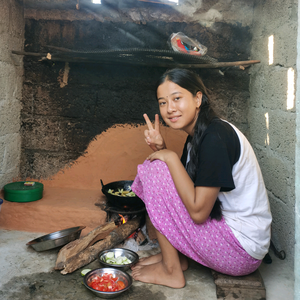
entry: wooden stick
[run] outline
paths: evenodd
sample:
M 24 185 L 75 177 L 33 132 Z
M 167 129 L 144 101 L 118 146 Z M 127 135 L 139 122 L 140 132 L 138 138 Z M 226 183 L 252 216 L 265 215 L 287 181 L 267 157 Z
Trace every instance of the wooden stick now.
M 104 238 L 117 227 L 113 221 L 112 221 L 108 223 L 97 227 L 85 236 L 79 239 L 73 241 L 69 243 L 60 249 L 56 262 L 55 269 L 59 270 L 63 269 L 66 262 L 69 259 L 85 249 L 92 245 L 96 242 Z
M 43 56 L 46 57 L 47 55 L 47 53 L 36 53 L 32 52 L 18 51 L 12 50 L 12 53 L 17 55 L 21 55 L 34 56 L 39 57 Z
M 64 268 L 60 273 L 64 275 L 73 272 L 79 268 L 84 266 L 97 259 L 99 253 L 103 250 L 109 249 L 114 247 L 123 241 L 135 231 L 139 227 L 142 216 L 139 216 L 118 227 L 118 228 L 114 230 L 104 239 L 91 246 L 80 252 L 66 261 Z
M 56 56 L 51 58 L 52 61 L 58 61 L 79 62 L 94 63 L 98 63 L 115 64 L 113 63 L 122 64 L 131 64 L 144 66 L 163 67 L 171 67 L 194 68 L 218 68 L 227 67 L 244 66 L 248 66 L 254 64 L 260 63 L 260 60 L 237 61 L 233 62 L 220 62 L 200 64 L 198 63 L 190 63 L 186 64 L 184 63 L 180 63 L 172 62 L 174 63 L 163 62 L 159 62 L 155 63 L 153 62 L 149 63 L 141 61 L 136 61 L 134 60 L 130 61 L 126 61 L 126 59 L 110 57 L 105 56 L 102 61 L 100 56 L 99 59 L 93 59 L 86 57 L 82 57 L 80 53 L 78 53 L 78 57 L 62 57 Z M 47 54 L 43 53 L 36 53 L 20 51 L 16 51 L 12 51 L 13 54 L 33 56 L 43 56 L 46 58 Z M 55 47 L 51 48 L 56 48 L 62 50 L 64 48 Z M 66 52 L 68 50 L 63 50 Z M 71 50 L 67 52 L 72 52 Z
M 260 63 L 260 60 L 248 60 L 250 61 L 245 61 L 227 62 L 221 62 L 206 64 L 196 64 L 198 65 L 202 65 L 203 67 L 204 68 L 209 66 L 211 68 L 228 67 L 234 66 L 247 65 Z M 200 66 L 199 67 L 200 69 Z
M 150 63 L 135 61 L 126 61 L 126 60 L 106 58 L 105 61 L 95 60 L 84 58 L 79 57 L 77 58 L 65 58 L 63 59 L 56 57 L 51 60 L 55 61 L 59 61 L 80 62 L 91 63 L 114 64 L 131 64 L 143 66 L 160 67 L 165 67 L 169 68 L 169 67 L 192 68 L 212 68 L 233 67 L 243 65 L 248 65 L 260 63 L 260 61 L 258 60 L 245 61 L 229 62 L 223 62 L 204 64 L 197 64 L 195 63 L 191 64 L 175 63 L 177 62 L 171 63 Z
M 57 57 L 53 57 L 52 60 L 55 61 L 59 61 L 80 62 L 93 63 L 112 64 L 110 63 L 117 64 L 131 64 L 144 66 L 159 67 L 171 67 L 194 68 L 214 68 L 231 67 L 247 65 L 256 64 L 261 62 L 258 60 L 241 61 L 231 62 L 227 62 L 207 63 L 203 64 L 195 63 L 188 63 L 190 64 L 182 63 L 177 63 L 175 62 L 171 63 L 159 62 L 155 63 L 153 62 L 149 63 L 140 61 L 127 61 L 121 58 L 115 58 L 105 57 L 105 59 L 101 60 L 94 59 L 82 57 L 78 57 L 66 58 L 68 57 L 61 58 Z

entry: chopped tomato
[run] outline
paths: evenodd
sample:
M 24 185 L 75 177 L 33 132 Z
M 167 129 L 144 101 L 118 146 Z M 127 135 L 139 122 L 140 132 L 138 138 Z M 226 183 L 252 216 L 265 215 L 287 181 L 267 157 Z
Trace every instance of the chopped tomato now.
M 97 283 L 93 282 L 90 284 L 90 286 L 91 288 L 96 289 L 98 287 Z
M 108 292 L 112 292 L 121 290 L 125 288 L 125 286 L 124 282 L 121 281 L 117 278 L 119 277 L 113 277 L 113 275 L 108 273 L 104 273 L 101 277 L 99 276 L 95 276 L 91 281 L 89 284 L 90 287 L 96 290 L 101 291 Z
M 92 281 L 95 282 L 99 282 L 101 279 L 101 277 L 99 276 L 95 276 Z
M 117 281 L 117 283 L 120 289 L 124 289 L 125 287 L 125 286 L 124 282 L 120 281 Z

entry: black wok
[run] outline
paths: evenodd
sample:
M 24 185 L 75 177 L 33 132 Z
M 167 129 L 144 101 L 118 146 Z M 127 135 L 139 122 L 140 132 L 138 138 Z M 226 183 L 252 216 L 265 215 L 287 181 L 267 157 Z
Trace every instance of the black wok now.
M 136 209 L 145 207 L 144 203 L 138 196 L 128 197 L 120 196 L 109 193 L 108 192 L 109 189 L 116 191 L 119 189 L 123 189 L 125 191 L 131 191 L 131 186 L 133 182 L 132 180 L 127 180 L 112 182 L 105 185 L 103 183 L 101 179 L 102 191 L 102 193 L 106 196 L 109 203 L 114 206 L 120 208 L 136 208 Z

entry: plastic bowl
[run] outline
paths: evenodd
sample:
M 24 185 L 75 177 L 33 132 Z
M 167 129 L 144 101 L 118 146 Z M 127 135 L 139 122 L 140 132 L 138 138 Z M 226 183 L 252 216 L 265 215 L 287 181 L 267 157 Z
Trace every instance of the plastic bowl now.
M 96 296 L 109 299 L 118 297 L 120 295 L 129 289 L 132 285 L 132 278 L 125 272 L 121 270 L 113 268 L 98 268 L 100 269 L 95 269 L 88 272 L 84 277 L 84 282 L 83 282 L 86 288 L 95 294 Z M 120 280 L 124 282 L 125 286 L 125 288 L 119 291 L 111 292 L 104 292 L 96 290 L 90 287 L 89 285 L 95 276 L 101 276 L 105 273 L 108 273 L 113 275 L 114 277 L 118 277 L 119 279 Z
M 8 201 L 15 202 L 27 202 L 36 201 L 42 199 L 43 195 L 43 191 L 44 187 L 42 183 L 38 182 L 33 182 L 33 185 L 29 186 L 25 186 L 26 181 L 21 181 L 19 182 L 14 182 L 7 184 L 3 187 L 4 193 L 4 199 Z
M 105 267 L 117 268 L 117 269 L 125 271 L 129 269 L 130 267 L 138 262 L 139 258 L 138 254 L 135 252 L 128 249 L 120 248 L 114 248 L 106 250 L 100 252 L 99 255 L 99 260 L 101 264 Z M 116 258 L 120 256 L 124 256 L 128 258 L 131 262 L 130 264 L 114 264 L 108 263 L 104 260 L 106 259 L 106 254 L 109 252 L 114 252 L 115 259 Z

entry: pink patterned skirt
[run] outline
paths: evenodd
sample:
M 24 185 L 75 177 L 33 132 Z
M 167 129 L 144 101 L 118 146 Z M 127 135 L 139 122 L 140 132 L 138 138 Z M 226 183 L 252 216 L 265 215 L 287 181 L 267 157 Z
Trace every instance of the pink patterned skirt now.
M 255 271 L 262 262 L 252 257 L 244 250 L 223 218 L 219 221 L 210 218 L 205 222 L 201 224 L 194 223 L 184 205 L 178 194 L 167 165 L 158 159 L 152 162 L 146 160 L 143 164 L 138 166 L 138 172 L 131 189 L 144 201 L 150 219 L 157 230 L 166 237 L 173 246 L 179 251 L 188 257 L 205 266 L 222 273 L 234 276 L 240 276 L 249 274 Z

